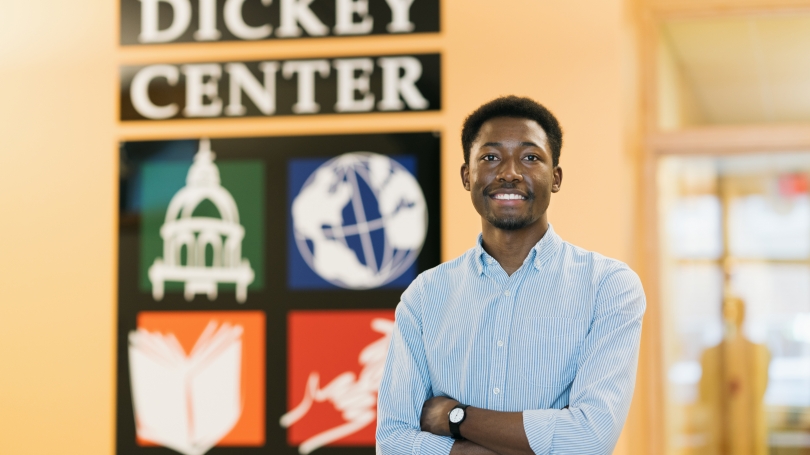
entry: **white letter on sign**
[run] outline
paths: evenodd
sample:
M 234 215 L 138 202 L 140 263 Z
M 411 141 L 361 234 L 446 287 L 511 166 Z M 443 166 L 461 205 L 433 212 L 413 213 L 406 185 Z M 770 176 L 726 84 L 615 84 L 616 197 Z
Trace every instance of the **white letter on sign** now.
M 186 106 L 183 112 L 186 117 L 215 117 L 221 114 L 223 101 L 218 97 L 218 82 L 221 76 L 221 67 L 217 64 L 189 64 L 182 67 L 183 72 L 186 77 Z M 206 97 L 211 101 L 210 104 L 205 104 Z M 208 80 L 204 81 L 205 76 L 208 76 Z
M 202 41 L 209 41 L 218 40 L 221 34 L 219 30 L 216 27 L 216 0 L 199 0 L 199 29 L 194 34 L 195 40 Z
M 282 37 L 297 37 L 301 36 L 302 31 L 298 24 L 299 22 L 310 36 L 323 36 L 327 34 L 329 30 L 308 7 L 315 0 L 281 0 L 280 9 L 280 25 L 276 32 L 277 36 Z
M 374 94 L 370 92 L 370 76 L 374 69 L 373 61 L 369 58 L 357 58 L 355 59 L 336 59 L 333 64 L 337 71 L 337 83 L 338 87 L 337 94 L 337 102 L 334 109 L 338 112 L 366 112 L 372 110 L 374 105 Z M 355 92 L 359 92 L 362 97 L 359 101 L 355 99 Z M 360 77 L 355 77 L 355 71 L 361 71 Z
M 229 31 L 239 38 L 246 40 L 254 40 L 266 38 L 271 34 L 272 30 L 271 25 L 267 24 L 257 27 L 250 26 L 245 23 L 242 14 L 242 10 L 245 0 L 227 0 L 224 7 L 224 18 L 225 24 Z M 264 6 L 269 6 L 273 0 L 260 0 Z
M 383 111 L 396 111 L 403 110 L 405 106 L 400 97 L 404 99 L 410 109 L 417 110 L 424 110 L 430 105 L 415 85 L 422 74 L 422 66 L 420 61 L 413 57 L 386 57 L 378 59 L 378 64 L 383 70 L 383 94 L 382 99 L 378 104 L 378 108 Z M 404 70 L 404 74 L 400 76 L 400 69 Z
M 390 33 L 406 33 L 414 31 L 415 25 L 410 20 L 410 8 L 414 0 L 386 0 L 387 3 L 392 13 L 392 20 L 386 27 Z
M 242 103 L 241 94 L 243 90 L 264 115 L 271 115 L 275 113 L 276 107 L 276 74 L 278 67 L 278 62 L 263 62 L 258 65 L 264 76 L 264 86 L 259 82 L 245 65 L 241 63 L 230 63 L 225 66 L 230 78 L 229 103 L 225 110 L 226 114 L 232 116 L 244 115 L 247 110 Z
M 148 94 L 148 89 L 151 81 L 157 77 L 165 77 L 169 85 L 174 86 L 178 82 L 179 72 L 175 66 L 171 65 L 152 65 L 141 69 L 134 77 L 131 83 L 130 90 L 130 95 L 132 103 L 136 111 L 141 115 L 150 119 L 164 119 L 169 118 L 177 114 L 178 110 L 178 106 L 175 102 L 165 106 L 158 106 L 153 104 Z
M 298 73 L 297 82 L 297 101 L 292 107 L 292 111 L 297 114 L 310 114 L 319 112 L 320 108 L 319 104 L 315 102 L 315 78 L 314 73 L 317 72 L 324 78 L 328 77 L 330 73 L 330 68 L 328 60 L 301 60 L 297 61 L 289 61 L 283 64 L 282 74 L 287 79 L 291 79 L 294 74 Z
M 373 18 L 368 15 L 368 0 L 336 0 L 336 25 L 333 31 L 338 35 L 356 35 L 367 34 L 371 32 L 373 27 Z M 360 22 L 354 22 L 354 14 L 357 14 L 363 20 Z
M 189 0 L 141 0 L 141 32 L 138 39 L 141 43 L 159 43 L 168 42 L 178 38 L 187 30 L 191 20 L 191 6 Z M 171 5 L 173 10 L 173 20 L 171 25 L 165 30 L 159 30 L 158 6 L 162 1 Z

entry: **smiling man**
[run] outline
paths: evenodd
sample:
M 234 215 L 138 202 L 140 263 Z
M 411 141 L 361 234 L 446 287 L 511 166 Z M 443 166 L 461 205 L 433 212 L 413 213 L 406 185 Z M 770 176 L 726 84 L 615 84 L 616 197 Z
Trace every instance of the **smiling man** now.
M 547 211 L 552 194 L 560 191 L 563 174 L 559 162 L 563 133 L 554 115 L 533 100 L 511 96 L 496 99 L 480 107 L 465 120 L 462 132 L 464 159 L 460 177 L 483 224 L 477 244 L 462 256 L 421 274 L 406 290 L 396 311 L 396 323 L 379 392 L 377 442 L 379 454 L 611 454 L 628 412 L 633 391 L 645 298 L 638 276 L 624 264 L 564 242 L 548 222 Z

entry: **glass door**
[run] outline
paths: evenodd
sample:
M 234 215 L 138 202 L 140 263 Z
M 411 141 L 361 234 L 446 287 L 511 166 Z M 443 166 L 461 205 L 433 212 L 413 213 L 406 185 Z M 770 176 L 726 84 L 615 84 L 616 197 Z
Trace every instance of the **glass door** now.
M 666 397 L 667 454 L 777 454 L 810 454 L 810 153 L 770 154 L 715 157 L 668 156 L 659 160 L 658 180 L 663 357 Z

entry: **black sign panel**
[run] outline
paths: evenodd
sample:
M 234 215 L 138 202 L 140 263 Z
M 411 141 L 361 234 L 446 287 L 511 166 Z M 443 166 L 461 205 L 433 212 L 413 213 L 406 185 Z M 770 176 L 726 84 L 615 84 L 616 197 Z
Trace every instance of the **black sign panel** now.
M 440 139 L 437 133 L 411 133 L 128 142 L 121 144 L 121 182 L 119 251 L 116 454 L 299 454 L 373 454 L 377 381 L 391 335 L 394 309 L 404 288 L 421 272 L 440 263 Z
M 130 45 L 181 42 L 208 42 L 242 40 L 292 39 L 306 37 L 347 36 L 436 32 L 440 31 L 439 0 L 121 0 L 121 44 Z
M 441 67 L 439 54 L 419 54 L 297 60 L 166 64 L 121 67 L 120 118 L 126 120 L 263 116 L 336 114 L 374 112 L 427 111 L 441 109 Z

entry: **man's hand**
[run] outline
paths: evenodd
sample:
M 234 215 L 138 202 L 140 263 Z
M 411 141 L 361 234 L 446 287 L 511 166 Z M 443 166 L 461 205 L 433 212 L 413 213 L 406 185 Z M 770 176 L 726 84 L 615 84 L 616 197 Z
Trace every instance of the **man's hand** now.
M 421 430 L 441 436 L 452 436 L 449 427 L 449 412 L 460 402 L 446 397 L 434 397 L 426 401 L 423 406 L 420 421 Z

